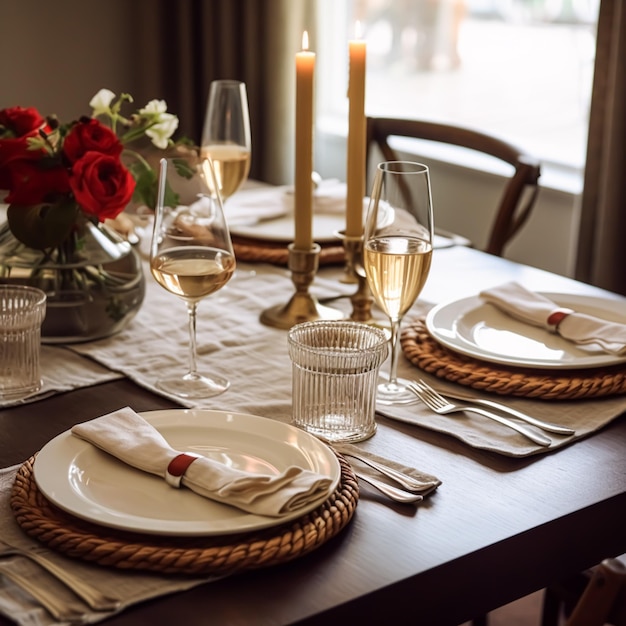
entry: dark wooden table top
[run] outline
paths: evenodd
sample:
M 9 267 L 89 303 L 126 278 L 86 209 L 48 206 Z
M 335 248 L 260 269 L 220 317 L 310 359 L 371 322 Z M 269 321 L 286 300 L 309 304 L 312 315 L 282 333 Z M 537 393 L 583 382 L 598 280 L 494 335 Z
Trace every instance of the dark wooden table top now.
M 600 432 L 554 452 L 519 460 L 476 450 L 448 436 L 379 418 L 376 450 L 391 457 L 399 450 L 417 466 L 438 476 L 444 484 L 418 508 L 395 505 L 364 486 L 354 519 L 342 533 L 309 555 L 283 565 L 241 574 L 133 607 L 106 622 L 120 626 L 183 623 L 188 626 L 210 624 L 422 624 L 432 626 L 457 624 L 529 593 L 610 556 L 626 552 L 626 420 L 623 415 Z M 4 467 L 24 460 L 77 421 L 97 416 L 127 404 L 140 411 L 171 407 L 176 405 L 123 379 L 62 394 L 28 405 L 0 410 L 0 462 Z M 604 292 L 548 273 L 521 266 L 468 249 L 458 248 L 439 251 L 424 296 L 432 301 L 475 294 L 482 286 L 513 278 L 539 290 L 564 290 L 607 296 Z

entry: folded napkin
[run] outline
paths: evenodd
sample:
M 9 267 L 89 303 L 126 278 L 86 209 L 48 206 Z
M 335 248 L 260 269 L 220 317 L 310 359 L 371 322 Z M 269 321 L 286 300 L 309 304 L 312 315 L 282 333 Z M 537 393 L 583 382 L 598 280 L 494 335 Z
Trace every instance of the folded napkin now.
M 626 324 L 613 322 L 590 315 L 561 307 L 550 299 L 526 289 L 513 281 L 500 286 L 480 292 L 480 297 L 511 316 L 533 325 L 547 329 L 576 344 L 596 344 L 606 352 L 618 355 L 626 355 Z
M 128 406 L 112 413 L 72 427 L 72 433 L 130 465 L 144 471 L 161 476 L 175 487 L 178 482 L 204 497 L 233 506 L 254 514 L 277 517 L 293 512 L 318 499 L 328 491 L 332 482 L 330 478 L 292 465 L 280 474 L 268 475 L 245 472 L 202 456 L 196 457 L 173 449 L 157 430 Z
M 261 221 L 266 221 L 283 217 L 287 211 L 282 199 L 287 187 L 253 186 L 255 187 L 241 189 L 224 203 L 224 211 L 229 225 L 251 224 Z
M 346 207 L 347 186 L 345 182 L 341 182 L 336 179 L 327 179 L 321 181 L 314 190 L 313 197 L 313 213 L 326 214 L 345 215 Z M 283 193 L 283 200 L 286 207 L 289 212 L 293 212 L 294 208 L 294 192 L 293 188 L 287 188 Z M 366 212 L 369 202 L 369 198 L 364 198 L 363 203 L 363 208 Z

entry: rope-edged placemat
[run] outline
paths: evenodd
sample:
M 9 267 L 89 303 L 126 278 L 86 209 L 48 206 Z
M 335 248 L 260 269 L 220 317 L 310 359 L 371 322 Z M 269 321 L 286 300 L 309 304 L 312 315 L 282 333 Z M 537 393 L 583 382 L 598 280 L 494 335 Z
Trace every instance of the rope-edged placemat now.
M 551 371 L 508 366 L 486 362 L 453 352 L 440 344 L 431 337 L 427 330 L 423 319 L 411 320 L 402 331 L 400 339 L 403 352 L 411 363 L 422 370 L 443 379 L 485 391 L 503 395 L 509 395 L 546 400 L 566 400 L 601 397 L 626 393 L 626 368 L 623 364 L 604 368 L 560 370 L 551 374 Z
M 277 242 L 262 241 L 235 236 L 232 236 L 233 248 L 237 259 L 244 262 L 263 262 L 278 265 L 287 265 L 289 255 L 287 246 L 283 243 Z M 343 245 L 339 244 L 335 245 L 329 244 L 321 246 L 319 258 L 319 265 L 331 265 L 340 264 L 345 262 L 345 251 Z
M 18 470 L 11 494 L 11 506 L 17 522 L 26 533 L 55 550 L 68 556 L 105 566 L 129 570 L 140 570 L 171 574 L 200 575 L 222 575 L 279 564 L 307 554 L 338 534 L 352 518 L 358 502 L 358 487 L 357 480 L 350 466 L 341 456 L 337 455 L 341 466 L 340 480 L 337 488 L 329 498 L 315 510 L 294 521 L 258 532 L 214 537 L 200 537 L 182 538 L 123 532 L 86 522 L 55 507 L 38 490 L 33 473 L 34 456 L 27 460 Z

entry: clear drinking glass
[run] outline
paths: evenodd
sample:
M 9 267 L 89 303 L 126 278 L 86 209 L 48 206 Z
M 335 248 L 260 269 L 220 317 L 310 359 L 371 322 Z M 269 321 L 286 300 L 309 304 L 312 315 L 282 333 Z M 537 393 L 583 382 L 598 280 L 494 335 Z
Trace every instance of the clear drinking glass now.
M 21 398 L 37 392 L 42 386 L 39 361 L 41 328 L 46 313 L 46 294 L 38 288 L 15 285 L 0 285 L 0 399 L 4 400 Z
M 248 178 L 251 160 L 251 138 L 246 83 L 234 80 L 216 80 L 211 83 L 201 142 L 201 156 L 212 160 L 217 182 L 217 186 L 223 202 L 235 193 Z
M 375 412 L 378 372 L 388 353 L 387 335 L 384 331 L 369 325 L 348 321 L 318 321 L 300 323 L 291 328 L 288 334 L 289 353 L 292 363 L 293 413 L 293 424 L 314 435 L 330 442 L 354 442 L 366 439 L 373 435 L 376 429 Z
M 405 161 L 391 161 L 378 164 L 365 225 L 363 262 L 368 285 L 377 304 L 389 318 L 391 327 L 391 359 L 389 380 L 378 385 L 377 401 L 383 404 L 406 403 L 417 398 L 406 386 L 406 381 L 397 377 L 400 326 L 404 316 L 414 303 L 423 288 L 430 270 L 434 229 L 430 179 L 428 167 L 422 164 Z
M 235 269 L 236 263 L 229 232 L 223 213 L 220 197 L 212 193 L 212 187 L 216 184 L 213 170 L 208 160 L 191 157 L 160 160 L 159 185 L 150 255 L 150 265 L 153 276 L 163 288 L 184 300 L 187 305 L 189 321 L 189 371 L 183 375 L 171 375 L 157 381 L 157 387 L 173 395 L 185 398 L 206 398 L 223 392 L 229 387 L 229 381 L 223 377 L 201 375 L 196 368 L 196 312 L 199 301 L 223 287 L 230 279 Z

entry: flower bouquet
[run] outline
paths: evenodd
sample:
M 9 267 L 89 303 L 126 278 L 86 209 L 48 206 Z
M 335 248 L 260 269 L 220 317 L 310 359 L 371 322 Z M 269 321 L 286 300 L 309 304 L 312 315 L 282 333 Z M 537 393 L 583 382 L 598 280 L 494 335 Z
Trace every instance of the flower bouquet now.
M 167 112 L 166 102 L 154 100 L 127 117 L 122 114 L 122 106 L 133 99 L 126 93 L 119 97 L 103 88 L 90 102 L 93 114 L 63 125 L 53 116 L 44 119 L 36 109 L 17 107 L 0 110 L 0 190 L 6 190 L 6 222 L 0 231 L 0 282 L 29 284 L 43 289 L 48 295 L 47 316 L 41 331 L 45 342 L 66 342 L 95 339 L 117 332 L 134 316 L 144 298 L 145 281 L 139 256 L 130 243 L 108 226 L 133 201 L 154 208 L 158 175 L 141 152 L 147 137 L 156 149 L 163 151 L 175 145 L 171 138 L 178 125 L 177 117 Z

